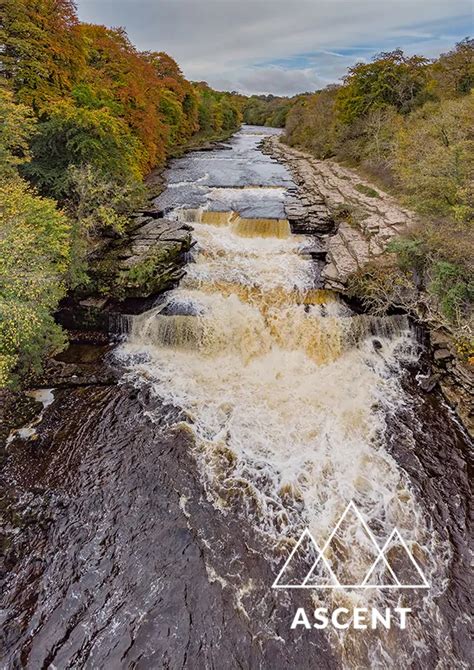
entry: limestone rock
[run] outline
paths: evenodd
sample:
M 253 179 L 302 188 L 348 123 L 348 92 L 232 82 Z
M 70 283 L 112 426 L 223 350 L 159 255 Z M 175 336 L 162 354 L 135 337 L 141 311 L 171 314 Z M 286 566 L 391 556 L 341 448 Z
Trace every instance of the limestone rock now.
M 116 299 L 122 300 L 126 298 L 145 298 L 171 288 L 183 275 L 184 253 L 191 249 L 192 239 L 189 225 L 161 218 L 153 219 L 144 217 L 140 226 L 134 228 L 130 237 L 115 242 L 111 251 L 96 263 L 92 271 L 93 277 L 99 290 Z
M 351 274 L 368 262 L 384 253 L 389 241 L 415 221 L 415 216 L 400 206 L 393 197 L 372 186 L 355 173 L 331 160 L 318 160 L 309 154 L 282 144 L 276 136 L 265 140 L 264 151 L 287 164 L 298 187 L 297 198 L 292 197 L 287 200 L 286 210 L 293 232 L 309 235 L 324 233 L 336 233 L 329 239 L 327 256 L 328 264 L 321 274 L 328 288 L 346 287 Z

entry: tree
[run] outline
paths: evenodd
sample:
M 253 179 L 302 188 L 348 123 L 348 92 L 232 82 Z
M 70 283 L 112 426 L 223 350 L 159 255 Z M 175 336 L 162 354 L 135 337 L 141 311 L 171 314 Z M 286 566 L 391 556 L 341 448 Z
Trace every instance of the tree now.
M 302 96 L 299 101 L 288 113 L 286 127 L 286 137 L 290 144 L 303 146 L 311 151 L 319 158 L 325 158 L 334 154 L 335 148 L 334 121 L 334 108 L 338 87 L 332 86 L 311 96 Z
M 116 116 L 106 107 L 95 109 L 76 107 L 68 101 L 55 104 L 50 110 L 48 119 L 38 124 L 38 133 L 32 140 L 32 161 L 24 169 L 24 173 L 32 179 L 41 190 L 60 199 L 64 198 L 69 194 L 68 169 L 71 165 L 79 166 L 89 164 L 102 175 L 118 179 L 132 178 L 138 180 L 142 178 L 142 149 L 138 140 L 134 137 L 126 123 Z
M 53 353 L 64 346 L 64 338 L 61 328 L 55 324 L 51 314 L 66 291 L 64 277 L 69 266 L 70 254 L 70 227 L 66 216 L 58 210 L 54 201 L 40 197 L 21 179 L 15 178 L 0 185 L 0 386 L 14 383 L 22 376 L 38 369 L 44 356 Z
M 79 26 L 74 3 L 70 0 L 3 0 L 0 37 L 3 47 L 0 58 L 2 75 L 9 81 L 19 101 L 32 106 L 39 113 L 43 112 L 50 102 L 67 94 L 71 89 L 73 82 L 79 78 L 83 65 L 82 41 L 79 32 Z
M 340 88 L 336 105 L 338 119 L 341 123 L 348 124 L 376 109 L 382 107 L 391 106 L 401 113 L 407 113 L 424 101 L 423 94 L 426 85 L 428 60 L 418 56 L 407 57 L 398 49 L 391 52 L 381 53 L 370 63 L 359 63 L 349 69 L 348 73 L 344 79 L 344 86 Z
M 474 196 L 472 189 L 474 174 L 474 94 L 460 99 L 442 101 L 441 103 L 429 103 L 407 120 L 397 136 L 395 150 L 395 165 L 402 187 L 419 211 L 444 216 L 450 216 L 462 222 L 472 220 L 474 213 Z
M 442 54 L 432 67 L 432 72 L 436 85 L 436 92 L 439 97 L 451 97 L 469 94 L 474 85 L 474 39 L 466 38 L 456 45 L 454 49 L 445 54 Z
M 16 175 L 18 166 L 28 161 L 30 157 L 29 142 L 34 132 L 36 120 L 31 109 L 26 105 L 14 103 L 13 94 L 4 87 L 0 87 L 0 178 L 5 179 L 10 178 Z

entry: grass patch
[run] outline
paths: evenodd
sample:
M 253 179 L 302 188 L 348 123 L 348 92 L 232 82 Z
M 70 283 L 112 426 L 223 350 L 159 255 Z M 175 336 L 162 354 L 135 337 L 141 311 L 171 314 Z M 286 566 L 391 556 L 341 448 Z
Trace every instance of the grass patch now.
M 379 198 L 381 197 L 379 193 L 374 189 L 362 183 L 360 183 L 355 185 L 355 189 L 359 192 L 367 196 L 368 197 L 375 198 Z

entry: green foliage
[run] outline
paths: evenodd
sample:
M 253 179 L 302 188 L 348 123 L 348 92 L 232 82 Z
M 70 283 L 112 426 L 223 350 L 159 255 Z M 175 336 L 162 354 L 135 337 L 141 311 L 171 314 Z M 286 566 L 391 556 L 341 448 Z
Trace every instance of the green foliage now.
M 472 191 L 472 183 L 474 176 L 474 95 L 470 95 L 454 100 L 445 100 L 439 103 L 430 103 L 407 119 L 396 138 L 394 160 L 398 179 L 411 204 L 423 213 L 451 217 L 463 221 L 472 219 L 474 212 L 474 195 Z
M 115 181 L 105 178 L 92 167 L 89 163 L 80 167 L 73 166 L 69 168 L 67 177 L 69 186 L 70 196 L 68 204 L 71 214 L 79 223 L 84 235 L 92 237 L 105 233 L 111 232 L 120 234 L 124 232 L 129 222 L 129 214 L 144 204 L 146 190 L 142 182 L 133 180 Z
M 382 53 L 375 57 L 372 63 L 359 63 L 349 69 L 348 73 L 344 80 L 344 86 L 339 89 L 337 100 L 338 120 L 344 124 L 349 124 L 372 111 L 384 107 L 394 107 L 398 112 L 406 113 L 412 110 L 424 100 L 424 92 L 427 74 L 426 67 L 428 60 L 419 56 L 407 57 L 399 49 L 392 52 Z
M 67 102 L 62 102 L 55 105 L 50 111 L 48 120 L 38 123 L 38 132 L 32 142 L 32 161 L 24 168 L 24 173 L 32 179 L 41 190 L 60 198 L 68 197 L 70 188 L 68 167 L 90 165 L 102 175 L 116 179 L 132 178 L 141 179 L 140 160 L 141 149 L 138 141 L 132 134 L 124 121 L 115 117 L 107 107 L 98 109 L 78 108 Z
M 304 147 L 322 159 L 332 156 L 356 166 L 394 190 L 410 205 L 425 217 L 422 224 L 389 244 L 388 251 L 395 253 L 396 259 L 363 268 L 352 279 L 352 291 L 363 298 L 371 309 L 382 312 L 392 304 L 417 311 L 430 318 L 441 320 L 463 332 L 469 331 L 472 320 L 473 282 L 472 251 L 474 240 L 474 96 L 470 93 L 474 80 L 474 40 L 467 39 L 432 63 L 418 56 L 406 57 L 400 50 L 379 55 L 373 62 L 357 64 L 349 70 L 342 86 L 329 88 L 298 100 L 287 116 L 285 139 L 289 144 Z M 344 207 L 335 215 L 352 225 L 353 215 Z M 375 189 L 359 184 L 355 188 L 369 197 L 378 197 Z
M 34 132 L 36 120 L 33 116 L 32 111 L 28 106 L 14 103 L 13 93 L 0 86 L 0 179 L 10 178 L 16 175 L 16 168 L 29 160 L 30 153 L 29 148 L 29 141 Z
M 432 67 L 431 71 L 433 78 L 432 88 L 435 92 L 437 97 L 444 98 L 449 98 L 468 94 L 474 86 L 474 40 L 470 38 L 466 38 L 455 46 L 455 48 L 446 54 L 442 54 Z
M 466 276 L 464 268 L 442 260 L 435 261 L 431 268 L 431 280 L 428 287 L 430 291 L 436 296 L 443 314 L 448 320 L 454 323 L 461 323 L 463 316 L 470 310 L 470 305 L 474 299 L 474 276 Z
M 24 181 L 17 178 L 8 181 L 0 186 L 0 386 L 15 383 L 25 375 L 39 368 L 43 357 L 61 348 L 65 342 L 60 327 L 55 324 L 51 314 L 66 291 L 64 278 L 69 266 L 70 256 L 70 225 L 64 213 L 58 210 L 54 201 L 40 197 L 33 192 Z
M 263 95 L 257 96 L 255 95 L 248 98 L 243 105 L 243 119 L 246 124 L 274 127 L 284 127 L 287 116 L 294 103 L 295 99 L 291 99 L 286 97 L 278 97 L 271 95 Z
M 290 144 L 301 146 L 309 150 L 318 158 L 326 158 L 333 155 L 335 143 L 334 108 L 338 87 L 328 87 L 327 89 L 310 96 L 302 96 L 296 101 L 287 115 L 285 140 Z
M 214 91 L 205 84 L 193 84 L 186 80 L 175 61 L 163 52 L 139 52 L 131 43 L 124 30 L 79 23 L 73 0 L 2 0 L 0 65 L 6 84 L 0 88 L 0 252 L 0 383 L 12 382 L 39 366 L 41 358 L 62 346 L 64 338 L 52 315 L 67 288 L 91 283 L 86 274 L 88 254 L 97 247 L 98 237 L 122 235 L 128 224 L 128 214 L 142 204 L 146 192 L 141 178 L 196 135 L 209 137 L 238 129 L 241 117 L 242 96 Z M 152 261 L 137 271 L 133 281 L 147 281 L 152 270 Z M 36 186 L 42 198 L 19 178 L 18 170 Z M 59 200 L 69 216 L 58 210 L 51 196 Z
M 402 237 L 392 240 L 389 244 L 387 248 L 389 252 L 393 252 L 397 254 L 399 267 L 406 272 L 414 269 L 420 273 L 424 270 L 426 262 L 426 250 L 422 240 L 405 237 Z
M 113 29 L 79 22 L 72 0 L 5 0 L 0 33 L 4 47 L 0 54 L 2 71 L 18 102 L 31 103 L 38 117 L 38 132 L 32 143 L 32 162 L 23 172 L 44 194 L 63 200 L 69 196 L 68 167 L 90 165 L 105 178 L 119 181 L 141 178 L 157 165 L 162 165 L 175 148 L 184 145 L 199 131 L 213 133 L 236 129 L 240 122 L 240 96 L 212 91 L 207 85 L 193 85 L 186 80 L 175 61 L 164 52 L 140 52 L 131 43 L 123 29 Z
M 0 41 L 3 47 L 0 57 L 3 76 L 11 85 L 19 101 L 32 106 L 39 113 L 46 109 L 53 100 L 57 100 L 69 93 L 74 79 L 78 77 L 83 66 L 83 45 L 80 38 L 74 2 L 69 0 L 2 0 L 2 18 L 0 30 Z
M 359 192 L 367 196 L 367 197 L 376 198 L 380 198 L 380 194 L 374 189 L 365 184 L 361 183 L 357 184 L 356 184 L 354 188 Z
M 447 322 L 460 328 L 469 321 L 472 313 L 472 302 L 474 298 L 474 276 L 472 266 L 472 249 L 469 245 L 469 236 L 467 232 L 459 238 L 450 229 L 444 230 L 442 224 L 428 223 L 425 226 L 411 232 L 410 236 L 405 236 L 392 241 L 388 246 L 388 251 L 397 253 L 398 268 L 407 276 L 414 272 L 419 284 L 425 287 L 433 314 L 437 311 Z
M 240 97 L 232 94 L 214 91 L 204 82 L 194 83 L 194 90 L 197 96 L 197 103 L 199 132 L 203 137 L 208 136 L 218 136 L 222 133 L 236 130 L 239 126 L 241 121 L 240 102 Z

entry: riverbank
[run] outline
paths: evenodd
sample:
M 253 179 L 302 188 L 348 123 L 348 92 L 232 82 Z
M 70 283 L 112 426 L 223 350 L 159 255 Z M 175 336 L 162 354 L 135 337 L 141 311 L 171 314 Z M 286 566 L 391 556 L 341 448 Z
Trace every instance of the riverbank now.
M 322 287 L 361 299 L 363 295 L 354 295 L 350 280 L 370 263 L 382 267 L 387 255 L 387 245 L 419 222 L 417 214 L 399 205 L 396 199 L 362 177 L 358 173 L 331 160 L 319 160 L 308 153 L 288 146 L 275 137 L 264 140 L 263 150 L 288 167 L 298 188 L 287 204 L 287 215 L 295 229 L 318 235 L 322 242 L 319 246 Z M 448 403 L 455 411 L 470 434 L 474 435 L 474 374 L 471 366 L 458 355 L 454 334 L 444 324 L 425 318 L 419 308 L 414 287 L 411 310 L 401 305 L 392 305 L 393 309 L 404 310 L 429 333 L 432 369 L 423 386 L 430 391 L 439 386 Z
M 92 308 L 90 318 L 95 307 L 102 310 L 108 307 L 116 308 L 118 303 L 131 299 L 145 299 L 171 289 L 183 276 L 183 267 L 187 253 L 192 246 L 191 227 L 183 223 L 179 224 L 166 218 L 164 210 L 154 203 L 166 187 L 165 173 L 174 160 L 188 153 L 216 151 L 227 147 L 223 142 L 233 135 L 237 129 L 225 133 L 195 136 L 185 145 L 171 153 L 165 165 L 152 171 L 144 181 L 148 192 L 147 204 L 128 216 L 128 224 L 120 235 L 102 236 L 91 243 L 87 259 L 87 272 L 90 280 L 69 294 L 62 307 L 74 300 L 80 311 L 83 306 Z

